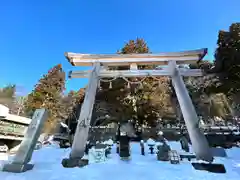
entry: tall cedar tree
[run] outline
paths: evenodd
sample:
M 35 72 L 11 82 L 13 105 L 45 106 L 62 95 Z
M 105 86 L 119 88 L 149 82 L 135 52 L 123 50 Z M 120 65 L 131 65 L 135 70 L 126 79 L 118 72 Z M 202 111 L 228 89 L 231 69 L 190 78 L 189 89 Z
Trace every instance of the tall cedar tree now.
M 126 88 L 127 84 L 122 78 L 118 78 L 116 79 L 111 83 L 112 87 L 110 88 L 109 89 L 110 84 L 108 80 L 114 79 L 114 77 L 109 79 L 105 79 L 104 78 L 105 82 L 100 82 L 101 86 L 98 90 L 96 96 L 96 101 L 94 107 L 92 119 L 92 125 L 98 125 L 106 122 L 103 122 L 107 119 L 104 117 L 108 114 L 110 121 L 114 121 L 119 122 L 130 119 L 134 116 L 133 114 L 133 108 L 132 104 L 130 104 L 126 98 L 129 94 L 129 89 Z M 138 39 L 136 40 L 131 40 L 127 43 L 125 45 L 122 49 L 117 52 L 118 54 L 141 53 L 148 53 L 149 49 L 147 45 L 143 39 L 136 38 Z M 127 67 L 111 67 L 110 69 L 116 70 L 120 70 L 127 69 Z M 97 119 L 99 119 L 104 119 L 101 121 Z
M 161 114 L 162 116 L 169 107 L 169 97 L 168 88 L 168 83 L 166 78 L 161 78 L 161 82 L 164 82 L 162 88 L 157 88 L 158 86 L 154 85 L 154 79 L 148 78 L 144 83 L 144 90 L 133 84 L 132 84 L 130 89 L 127 88 L 127 82 L 121 78 L 116 79 L 110 83 L 107 81 L 115 78 L 114 77 L 109 79 L 105 79 L 104 78 L 105 82 L 101 82 L 101 88 L 99 88 L 97 92 L 96 99 L 93 111 L 92 122 L 91 120 L 92 125 L 99 125 L 103 123 L 115 121 L 116 122 L 123 121 L 128 119 L 132 119 L 136 120 L 136 123 L 141 124 L 148 122 L 149 125 L 154 125 L 158 115 Z M 144 53 L 148 53 L 150 52 L 146 42 L 142 39 L 138 38 L 136 40 L 132 40 L 128 41 L 122 49 L 116 53 L 123 54 Z M 130 68 L 128 67 L 124 67 L 112 67 L 109 69 L 121 70 Z M 138 68 L 144 69 L 149 68 L 155 68 L 152 66 L 142 66 Z M 131 78 L 130 81 L 136 81 L 141 80 L 141 78 Z M 137 102 L 133 105 L 133 99 Z M 168 107 L 164 105 L 168 103 Z M 161 94 L 161 99 L 159 95 L 159 94 Z M 109 117 L 106 119 L 106 115 Z
M 214 82 L 217 82 L 217 86 L 214 88 L 221 92 L 227 95 L 227 97 L 232 106 L 234 113 L 233 115 L 239 115 L 240 113 L 240 23 L 234 23 L 230 26 L 228 31 L 219 31 L 217 44 L 218 46 L 215 53 L 215 58 L 214 65 L 215 65 L 212 71 L 214 73 L 217 75 L 217 80 Z
M 208 101 L 212 101 L 209 106 L 210 112 L 209 116 L 221 116 L 225 118 L 226 114 L 230 115 L 233 109 L 235 115 L 239 114 L 240 110 L 240 72 L 240 23 L 234 23 L 230 26 L 228 31 L 219 31 L 217 43 L 217 47 L 215 53 L 215 59 L 214 63 L 203 61 L 199 64 L 194 66 L 190 66 L 190 68 L 200 68 L 204 69 L 207 74 L 202 78 L 198 78 L 199 82 L 198 83 L 197 88 L 194 89 L 198 91 L 199 95 L 203 96 L 207 96 Z M 223 98 L 222 103 L 219 102 L 216 97 L 226 97 L 227 98 Z
M 6 86 L 1 89 L 0 90 L 0 104 L 4 105 L 8 107 L 10 111 L 14 108 L 15 95 L 16 87 L 15 85 L 8 85 Z
M 150 53 L 149 46 L 148 48 L 147 44 L 144 39 L 138 38 L 135 40 L 129 40 L 125 45 L 119 52 L 118 50 L 118 53 L 123 54 L 137 54 Z
M 230 26 L 228 31 L 219 31 L 218 35 L 217 46 L 215 53 L 215 59 L 214 63 L 205 63 L 205 68 L 202 67 L 208 74 L 204 76 L 204 82 L 202 87 L 204 88 L 204 92 L 211 96 L 217 93 L 221 93 L 217 96 L 222 97 L 226 96 L 228 98 L 223 98 L 224 102 L 220 105 L 227 108 L 213 107 L 212 113 L 216 115 L 215 112 L 219 112 L 219 108 L 223 112 L 227 111 L 225 114 L 229 114 L 233 113 L 232 115 L 239 115 L 240 111 L 240 51 L 240 23 L 234 23 Z M 219 117 L 220 115 L 225 113 L 217 113 Z M 211 98 L 213 101 L 217 98 Z M 229 108 L 229 102 L 232 109 Z M 216 103 L 211 103 L 218 105 L 217 101 Z M 227 104 L 226 106 L 223 104 Z M 218 109 L 218 111 L 215 110 Z M 234 112 L 231 111 L 234 110 Z
M 156 126 L 156 120 L 160 117 L 162 117 L 169 113 L 170 108 L 170 98 L 171 98 L 168 78 L 164 77 L 158 77 L 159 81 L 156 85 L 156 79 L 151 78 L 147 78 L 142 84 L 143 86 L 136 85 L 132 85 L 131 91 L 131 95 L 135 101 L 135 109 L 133 117 L 135 117 L 136 123 L 140 125 L 145 124 L 152 126 Z M 144 39 L 137 38 L 136 40 L 131 40 L 127 43 L 125 45 L 118 53 L 123 54 L 146 53 L 150 53 L 149 46 L 148 48 L 147 44 Z M 139 69 L 154 69 L 154 66 L 140 66 Z M 143 78 L 131 78 L 130 81 L 139 81 Z
M 83 103 L 85 92 L 85 88 L 82 88 L 77 91 L 70 91 L 63 99 L 64 108 L 65 116 L 66 117 L 65 120 L 66 120 L 65 123 L 70 127 L 71 131 L 71 133 L 75 134 L 76 124 L 77 126 L 77 121 L 79 117 L 82 103 Z
M 48 74 L 44 75 L 35 86 L 35 89 L 29 95 L 25 104 L 26 112 L 29 116 L 32 116 L 35 110 L 39 108 L 44 108 L 48 109 L 49 117 L 46 123 L 43 131 L 46 133 L 52 133 L 55 129 L 57 122 L 61 121 L 64 115 L 62 111 L 63 104 L 62 103 L 63 92 L 65 89 L 65 73 L 62 68 L 61 64 L 58 64 L 48 71 Z
M 83 102 L 84 98 L 85 90 L 85 88 L 82 88 L 78 91 L 73 91 L 73 90 L 68 93 L 67 96 L 64 96 L 62 101 L 65 106 L 65 117 L 68 118 L 70 117 L 76 120 L 78 119 L 78 114 L 75 110 L 75 107 Z
M 222 88 L 227 94 L 231 94 L 233 93 L 240 92 L 240 23 L 234 23 L 229 27 L 229 31 L 219 31 L 218 39 L 217 44 L 218 46 L 216 50 L 215 57 L 215 63 L 214 61 L 215 67 L 215 72 L 219 73 L 219 78 L 221 82 L 223 87 Z

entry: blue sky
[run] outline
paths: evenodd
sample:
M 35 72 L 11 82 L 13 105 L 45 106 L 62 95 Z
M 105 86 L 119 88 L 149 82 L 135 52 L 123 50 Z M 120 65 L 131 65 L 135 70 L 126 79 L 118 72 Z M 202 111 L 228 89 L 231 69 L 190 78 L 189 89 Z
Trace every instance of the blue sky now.
M 11 0 L 6 0 L 1 2 L 0 11 L 0 20 L 1 24 L 0 29 L 0 87 L 9 83 L 13 83 L 21 86 L 24 92 L 30 92 L 40 77 L 56 64 L 61 63 L 66 71 L 84 69 L 79 67 L 73 67 L 69 64 L 63 55 L 65 51 L 84 53 L 114 53 L 123 46 L 126 41 L 140 37 L 146 40 L 152 52 L 161 52 L 187 50 L 206 47 L 210 50 L 207 59 L 213 59 L 213 55 L 216 45 L 218 30 L 223 29 L 227 30 L 230 24 L 234 22 L 240 22 L 240 0 L 234 0 L 229 1 L 223 0 L 100 0 Z M 77 79 L 67 80 L 67 89 L 78 89 L 86 84 L 87 80 Z

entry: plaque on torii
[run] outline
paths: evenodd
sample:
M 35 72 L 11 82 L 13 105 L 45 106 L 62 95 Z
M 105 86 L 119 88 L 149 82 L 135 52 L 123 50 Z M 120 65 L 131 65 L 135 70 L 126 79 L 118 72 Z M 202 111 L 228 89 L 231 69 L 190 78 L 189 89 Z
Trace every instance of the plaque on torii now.
M 170 53 L 148 54 L 112 54 L 114 55 L 106 54 L 90 54 L 68 53 L 64 53 L 69 62 L 74 66 L 93 66 L 93 69 L 89 71 L 72 71 L 68 74 L 70 78 L 89 78 L 89 82 L 85 93 L 85 97 L 79 118 L 77 128 L 75 134 L 71 152 L 68 160 L 71 167 L 78 166 L 76 162 L 83 157 L 92 115 L 92 111 L 95 99 L 97 89 L 100 78 L 119 77 L 143 77 L 152 76 L 150 77 L 169 76 L 172 80 L 172 84 L 175 90 L 178 101 L 180 105 L 181 109 L 193 148 L 197 158 L 209 162 L 213 162 L 213 157 L 207 141 L 204 135 L 200 131 L 198 127 L 198 117 L 183 80 L 182 76 L 203 76 L 201 69 L 195 69 L 179 68 L 178 65 L 191 64 L 199 63 L 207 53 L 207 49 L 196 50 Z M 143 70 L 137 68 L 141 65 L 146 65 L 167 66 L 161 69 Z M 114 66 L 129 66 L 129 70 L 109 70 L 108 67 L 112 67 Z

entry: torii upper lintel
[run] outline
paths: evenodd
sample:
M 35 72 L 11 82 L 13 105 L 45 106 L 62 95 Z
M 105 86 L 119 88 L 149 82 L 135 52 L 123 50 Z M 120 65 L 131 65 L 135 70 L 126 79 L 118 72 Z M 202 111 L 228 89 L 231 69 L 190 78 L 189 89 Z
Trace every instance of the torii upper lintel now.
M 84 54 L 68 52 L 64 53 L 65 56 L 68 60 L 73 66 L 92 66 L 94 63 L 99 62 L 105 66 L 124 66 L 129 65 L 133 63 L 135 63 L 138 65 L 147 65 L 151 64 L 158 65 L 167 65 L 169 61 L 176 61 L 177 64 L 193 64 L 203 59 L 203 58 L 207 53 L 207 48 L 203 48 L 201 49 L 193 50 L 189 51 L 173 52 L 164 53 L 150 54 Z

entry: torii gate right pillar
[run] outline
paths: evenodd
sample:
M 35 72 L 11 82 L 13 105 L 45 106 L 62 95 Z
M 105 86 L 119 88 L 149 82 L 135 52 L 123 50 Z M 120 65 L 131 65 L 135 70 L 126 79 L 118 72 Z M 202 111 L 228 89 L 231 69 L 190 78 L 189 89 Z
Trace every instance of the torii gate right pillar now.
M 172 84 L 175 90 L 176 94 L 184 119 L 189 135 L 191 141 L 193 146 L 192 146 L 196 155 L 198 159 L 204 160 L 208 162 L 212 162 L 213 160 L 213 156 L 211 150 L 205 137 L 200 130 L 198 126 L 198 117 L 187 89 L 185 85 L 182 77 L 179 72 L 175 61 L 171 61 L 170 63 L 169 61 L 169 68 L 170 68 L 172 72 L 172 77 L 171 75 L 172 80 Z

